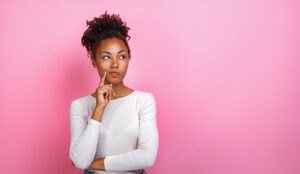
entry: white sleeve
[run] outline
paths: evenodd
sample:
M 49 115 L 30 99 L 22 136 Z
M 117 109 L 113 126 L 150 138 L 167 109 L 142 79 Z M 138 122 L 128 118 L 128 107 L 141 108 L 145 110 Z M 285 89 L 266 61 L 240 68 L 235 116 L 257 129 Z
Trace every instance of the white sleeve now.
M 132 151 L 120 154 L 114 155 L 109 155 L 105 157 L 104 161 L 105 171 L 126 171 L 142 169 L 152 167 L 156 160 L 158 149 L 159 138 L 157 126 L 156 121 L 156 101 L 152 93 L 149 98 L 145 101 L 140 112 L 140 125 L 138 143 L 138 148 Z
M 85 169 L 88 168 L 94 159 L 94 158 L 96 151 L 98 140 L 100 133 L 100 127 L 102 123 L 93 119 L 89 118 L 88 121 L 86 120 L 87 116 L 83 114 L 82 105 L 80 102 L 74 100 L 71 104 L 70 107 L 70 120 L 71 136 L 71 140 L 69 154 L 70 158 L 73 162 L 76 167 L 81 169 Z

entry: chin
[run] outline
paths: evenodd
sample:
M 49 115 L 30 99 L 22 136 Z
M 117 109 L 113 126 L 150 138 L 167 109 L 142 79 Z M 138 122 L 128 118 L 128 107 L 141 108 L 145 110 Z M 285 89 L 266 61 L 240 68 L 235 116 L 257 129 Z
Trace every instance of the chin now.
M 118 78 L 110 78 L 109 80 L 108 78 L 108 82 L 111 84 L 115 84 L 113 85 L 121 83 L 123 81 Z

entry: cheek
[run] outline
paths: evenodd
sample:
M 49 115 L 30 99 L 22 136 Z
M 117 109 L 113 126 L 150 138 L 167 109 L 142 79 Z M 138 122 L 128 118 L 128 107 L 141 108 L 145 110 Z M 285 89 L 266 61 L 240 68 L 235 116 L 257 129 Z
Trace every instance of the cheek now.
M 121 67 L 119 67 L 122 72 L 125 73 L 127 69 L 128 65 L 129 64 L 125 62 L 121 62 L 119 66 Z
M 109 63 L 105 62 L 101 62 L 98 64 L 101 71 L 108 70 L 110 66 Z

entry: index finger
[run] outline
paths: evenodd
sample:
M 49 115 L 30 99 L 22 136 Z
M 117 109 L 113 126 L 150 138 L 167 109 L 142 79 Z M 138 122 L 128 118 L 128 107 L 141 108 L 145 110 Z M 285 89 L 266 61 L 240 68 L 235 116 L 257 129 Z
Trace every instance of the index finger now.
M 106 72 L 105 70 L 103 77 L 102 76 L 101 80 L 99 84 L 99 87 L 104 86 L 104 84 L 106 77 Z

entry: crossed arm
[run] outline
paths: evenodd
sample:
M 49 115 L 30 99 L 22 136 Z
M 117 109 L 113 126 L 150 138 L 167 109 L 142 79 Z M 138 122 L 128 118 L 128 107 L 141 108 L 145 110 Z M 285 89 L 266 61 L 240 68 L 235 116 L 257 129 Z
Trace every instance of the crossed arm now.
M 104 159 L 106 158 L 99 158 L 95 160 L 93 160 L 92 164 L 85 170 L 104 170 L 105 172 Z M 75 166 L 75 165 L 72 160 L 72 165 Z
M 149 97 L 145 100 L 139 113 L 140 117 L 140 125 L 138 143 L 138 148 L 132 151 L 126 152 L 121 154 L 113 155 L 109 155 L 103 158 L 93 159 L 95 155 L 98 142 L 99 133 L 100 127 L 102 123 L 89 118 L 89 122 L 86 127 L 86 121 L 82 119 L 75 120 L 74 118 L 72 122 L 72 114 L 71 117 L 71 129 L 74 129 L 70 132 L 73 134 L 71 143 L 70 154 L 71 159 L 73 165 L 79 168 L 83 169 L 87 169 L 113 171 L 127 171 L 148 168 L 153 166 L 156 160 L 158 150 L 158 146 L 159 140 L 157 127 L 156 122 L 156 105 L 155 100 L 153 95 L 149 95 Z

